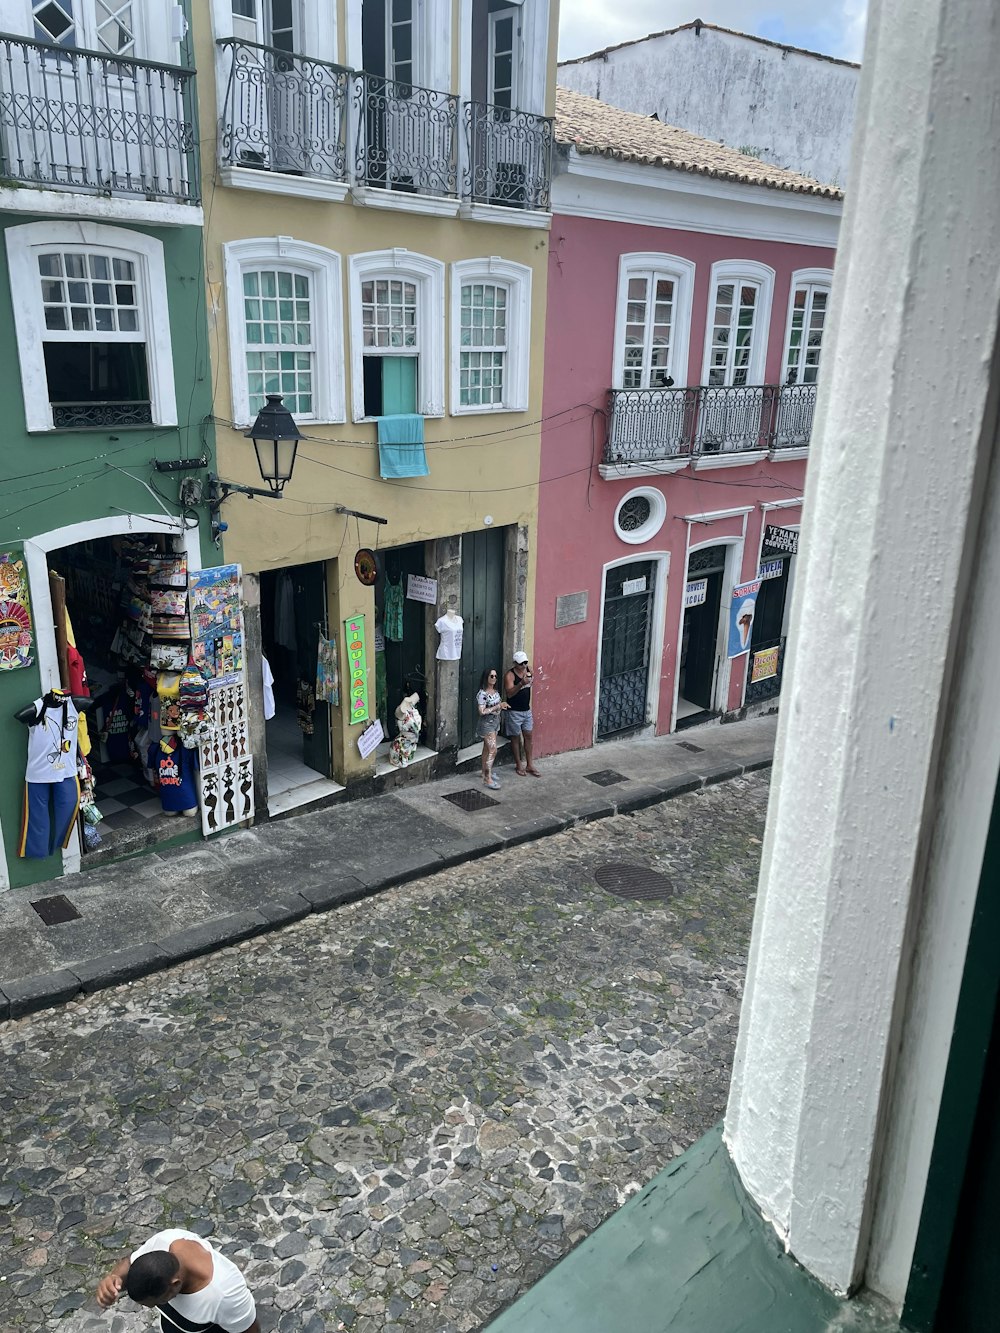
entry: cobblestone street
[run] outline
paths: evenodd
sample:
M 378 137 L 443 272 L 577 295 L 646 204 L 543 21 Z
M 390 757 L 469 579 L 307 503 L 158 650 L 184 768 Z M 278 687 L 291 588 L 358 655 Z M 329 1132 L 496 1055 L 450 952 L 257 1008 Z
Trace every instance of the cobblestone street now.
M 92 1298 L 97 1280 L 121 1254 L 163 1226 L 183 1226 L 209 1237 L 246 1270 L 264 1330 L 461 1333 L 481 1327 L 722 1115 L 728 1085 L 768 791 L 768 774 L 759 772 L 628 815 L 605 819 L 398 888 L 220 953 L 0 1028 L 3 1067 L 0 1188 L 0 1327 L 4 1332 L 133 1333 L 155 1327 L 149 1314 L 126 1301 L 101 1314 Z M 671 898 L 636 902 L 609 895 L 593 879 L 596 866 L 617 861 L 653 867 L 673 884 Z

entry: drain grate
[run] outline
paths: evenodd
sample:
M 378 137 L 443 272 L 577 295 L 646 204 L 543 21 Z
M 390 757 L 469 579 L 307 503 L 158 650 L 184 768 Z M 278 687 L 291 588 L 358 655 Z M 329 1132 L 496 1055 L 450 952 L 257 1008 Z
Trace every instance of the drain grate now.
M 65 895 L 56 895 L 41 899 L 30 904 L 48 927 L 76 919 L 81 919 L 81 915 Z
M 687 741 L 679 741 L 678 743 L 679 747 L 695 753 L 704 753 L 704 748 Z
M 470 812 L 485 809 L 500 803 L 485 793 L 474 788 L 470 788 L 445 795 L 443 799 L 448 800 L 463 810 Z
M 600 786 L 608 786 L 623 782 L 630 781 L 627 777 L 611 769 L 604 769 L 591 774 L 584 775 L 586 779 Z
M 631 900 L 666 899 L 673 894 L 673 885 L 664 875 L 647 867 L 623 863 L 609 863 L 598 866 L 594 872 L 594 878 L 599 886 L 615 896 Z

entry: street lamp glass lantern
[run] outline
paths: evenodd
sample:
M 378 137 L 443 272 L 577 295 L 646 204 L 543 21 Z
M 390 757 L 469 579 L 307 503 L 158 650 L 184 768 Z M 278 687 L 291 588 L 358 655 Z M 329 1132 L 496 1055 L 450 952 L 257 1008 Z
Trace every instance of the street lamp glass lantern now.
M 298 442 L 302 437 L 290 412 L 283 406 L 281 394 L 269 394 L 253 426 L 246 434 L 253 442 L 261 475 L 273 492 L 280 495 L 285 485 L 291 478 L 295 461 Z

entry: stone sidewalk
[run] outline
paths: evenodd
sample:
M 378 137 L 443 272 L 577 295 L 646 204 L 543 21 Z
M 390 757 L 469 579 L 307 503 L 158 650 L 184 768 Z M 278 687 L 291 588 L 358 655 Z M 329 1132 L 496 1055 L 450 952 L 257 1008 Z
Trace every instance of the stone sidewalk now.
M 672 736 L 631 738 L 541 760 L 542 778 L 517 777 L 508 765 L 499 767 L 502 791 L 485 794 L 478 772 L 457 774 L 362 801 L 346 801 L 315 813 L 281 819 L 200 844 L 144 855 L 46 884 L 0 894 L 0 1020 L 15 1018 L 136 978 L 399 884 L 590 821 L 637 810 L 770 765 L 777 719 L 772 715 L 729 725 L 707 725 Z M 47 927 L 30 903 L 58 892 L 67 895 L 80 917 Z M 494 796 L 497 803 L 470 812 L 446 798 L 466 790 Z

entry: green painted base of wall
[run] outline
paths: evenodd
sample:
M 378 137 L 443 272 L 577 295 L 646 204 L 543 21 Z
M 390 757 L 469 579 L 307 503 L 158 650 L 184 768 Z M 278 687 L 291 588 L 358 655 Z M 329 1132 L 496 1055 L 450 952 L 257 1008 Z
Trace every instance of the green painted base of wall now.
M 863 1300 L 842 1301 L 817 1283 L 782 1250 L 773 1229 L 763 1222 L 741 1186 L 717 1127 L 668 1167 L 490 1326 L 487 1333 L 602 1333 L 623 1328 L 635 1333 L 813 1333 L 824 1331 L 875 1333 L 898 1328 L 898 1321 Z

